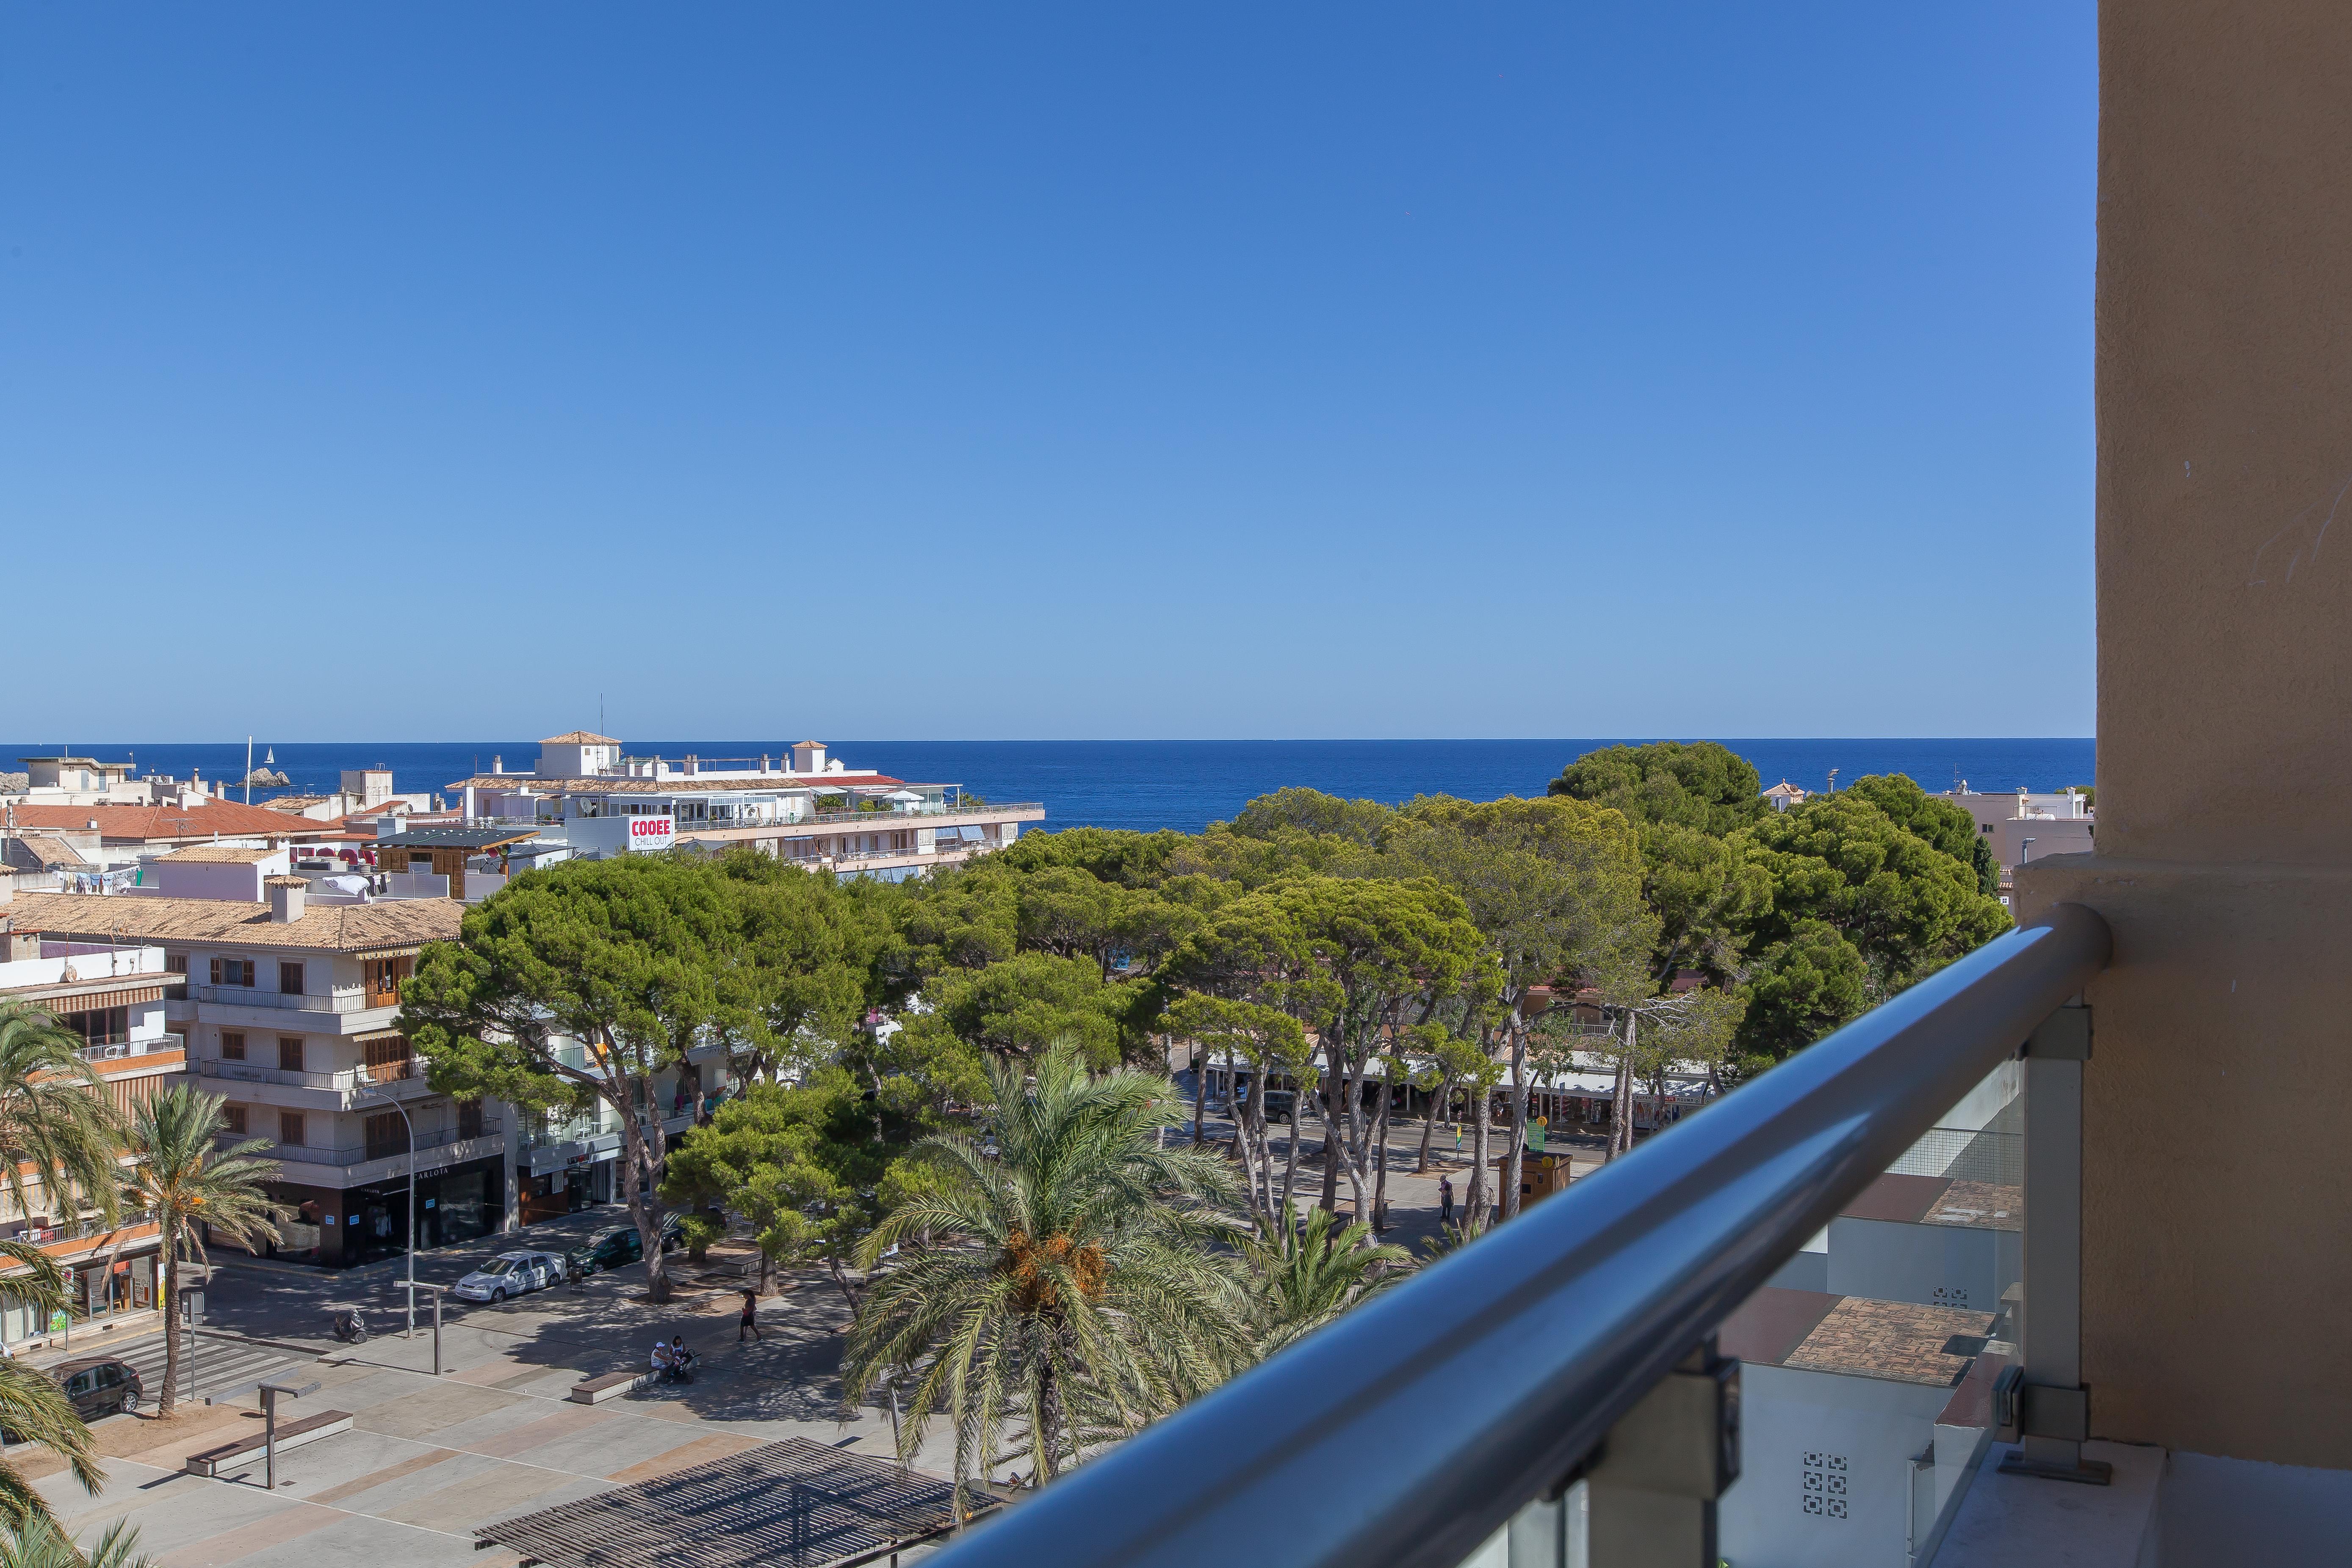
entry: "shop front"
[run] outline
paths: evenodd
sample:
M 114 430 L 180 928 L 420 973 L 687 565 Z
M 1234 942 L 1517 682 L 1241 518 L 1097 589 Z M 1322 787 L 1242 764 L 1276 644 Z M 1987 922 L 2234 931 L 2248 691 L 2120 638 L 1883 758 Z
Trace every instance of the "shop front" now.
M 339 1190 L 273 1183 L 268 1195 L 294 1210 L 292 1217 L 280 1223 L 265 1253 L 278 1259 L 345 1268 L 402 1255 L 408 1246 L 410 1181 L 405 1173 L 362 1185 Z M 415 1185 L 417 1211 L 415 1247 L 420 1251 L 470 1241 L 503 1228 L 506 1175 L 502 1153 L 446 1166 L 430 1166 L 418 1170 Z
M 437 1169 L 421 1169 L 415 1176 L 415 1247 L 420 1252 L 471 1241 L 501 1230 L 505 1211 L 505 1164 L 502 1153 Z M 343 1264 L 365 1263 L 400 1255 L 408 1245 L 410 1182 L 405 1174 L 348 1190 L 342 1196 L 342 1213 L 338 1218 Z
M 152 1235 L 114 1258 L 103 1251 L 61 1262 L 66 1285 L 67 1307 L 62 1313 L 44 1315 L 19 1302 L 0 1306 L 0 1341 L 12 1345 L 23 1340 L 101 1323 L 116 1313 L 145 1310 L 158 1304 L 155 1289 L 160 1241 Z

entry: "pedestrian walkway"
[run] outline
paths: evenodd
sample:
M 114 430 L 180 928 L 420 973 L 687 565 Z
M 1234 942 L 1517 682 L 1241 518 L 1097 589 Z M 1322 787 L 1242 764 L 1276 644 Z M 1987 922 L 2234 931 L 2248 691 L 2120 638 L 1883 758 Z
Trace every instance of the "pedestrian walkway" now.
M 182 1335 L 180 1400 L 198 1402 L 205 1396 L 278 1376 L 310 1361 L 279 1350 L 233 1340 L 218 1339 L 198 1332 L 192 1355 L 185 1334 Z M 104 1353 L 118 1355 L 135 1369 L 147 1393 L 147 1403 L 152 1406 L 163 1391 L 166 1362 L 164 1338 L 158 1332 L 118 1346 L 104 1346 Z

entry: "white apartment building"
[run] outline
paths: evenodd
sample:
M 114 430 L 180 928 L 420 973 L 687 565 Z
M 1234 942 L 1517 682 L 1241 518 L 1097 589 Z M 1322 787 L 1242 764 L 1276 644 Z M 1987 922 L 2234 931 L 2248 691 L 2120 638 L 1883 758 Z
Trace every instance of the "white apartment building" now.
M 1963 779 L 1957 789 L 1942 793 L 1938 797 L 1969 812 L 1980 836 L 1988 840 L 1997 864 L 2004 874 L 2018 865 L 2057 854 L 2087 853 L 2093 848 L 2094 810 L 2079 790 L 2072 788 L 2053 793 L 2033 793 L 2021 787 L 2017 792 L 1973 793 Z
M 125 1110 L 163 1089 L 187 1081 L 182 1036 L 165 1027 L 165 952 L 157 946 L 102 941 L 72 941 L 43 932 L 0 893 L 0 1000 L 31 1002 L 56 1015 L 86 1042 L 81 1051 L 100 1080 L 100 1090 Z M 160 1232 L 152 1214 L 128 1213 L 111 1226 L 100 1222 L 75 1196 L 53 1194 L 36 1185 L 24 1206 L 0 1192 L 0 1236 L 36 1246 L 66 1270 L 68 1305 L 65 1324 L 37 1320 L 22 1304 L 0 1308 L 0 1342 L 20 1349 L 92 1319 L 154 1305 Z
M 547 739 L 532 773 L 509 773 L 496 758 L 492 772 L 451 783 L 467 823 L 504 822 L 538 825 L 543 838 L 565 842 L 574 853 L 594 857 L 690 844 L 713 851 L 744 843 L 814 869 L 899 879 L 1014 842 L 1023 823 L 1044 820 L 1043 804 L 971 802 L 952 784 L 913 784 L 829 757 L 824 742 L 804 741 L 776 755 L 730 760 L 630 756 L 614 738 L 578 731 Z
M 167 1027 L 184 1037 L 189 1067 L 202 1089 L 226 1097 L 231 1136 L 267 1139 L 283 1172 L 271 1194 L 299 1210 L 273 1251 L 300 1260 L 343 1266 L 400 1252 L 406 1231 L 411 1121 L 415 1126 L 420 1247 L 463 1240 L 506 1227 L 512 1191 L 500 1107 L 434 1094 L 397 1026 L 400 984 L 425 942 L 456 938 L 464 905 L 436 899 L 308 905 L 304 878 L 271 874 L 261 879 L 266 902 L 220 896 L 17 894 L 8 909 L 16 924 L 61 939 L 161 948 Z M 264 863 L 223 847 L 192 862 L 230 880 L 250 876 Z

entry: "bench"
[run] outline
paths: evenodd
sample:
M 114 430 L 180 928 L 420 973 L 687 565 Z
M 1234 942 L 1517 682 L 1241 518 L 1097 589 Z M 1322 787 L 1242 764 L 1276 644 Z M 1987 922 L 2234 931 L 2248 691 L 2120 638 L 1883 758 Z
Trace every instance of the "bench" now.
M 276 1449 L 280 1453 L 351 1430 L 354 1420 L 351 1413 L 331 1410 L 295 1421 L 278 1423 L 275 1438 Z M 253 1436 L 187 1457 L 185 1471 L 199 1476 L 215 1477 L 226 1470 L 235 1469 L 262 1455 L 268 1434 L 257 1431 Z
M 578 1382 L 572 1389 L 569 1396 L 572 1401 L 592 1405 L 632 1394 L 652 1384 L 656 1375 L 651 1370 L 616 1372 Z

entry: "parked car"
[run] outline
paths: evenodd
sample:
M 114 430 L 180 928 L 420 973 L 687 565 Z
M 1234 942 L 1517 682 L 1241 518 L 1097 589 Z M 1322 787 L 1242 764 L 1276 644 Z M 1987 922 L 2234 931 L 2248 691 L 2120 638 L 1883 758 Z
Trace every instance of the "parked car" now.
M 552 1253 L 534 1251 L 510 1251 L 500 1255 L 459 1279 L 452 1292 L 463 1300 L 500 1303 L 509 1298 L 560 1283 L 567 1278 L 566 1260 Z
M 643 1254 L 642 1237 L 634 1224 L 602 1227 L 567 1255 L 572 1278 L 582 1278 L 641 1260 Z M 682 1242 L 683 1222 L 681 1215 L 669 1213 L 661 1221 L 661 1250 L 667 1254 Z
M 71 1360 L 48 1370 L 84 1421 L 137 1408 L 143 1397 L 143 1385 L 135 1369 L 117 1357 L 102 1356 Z

